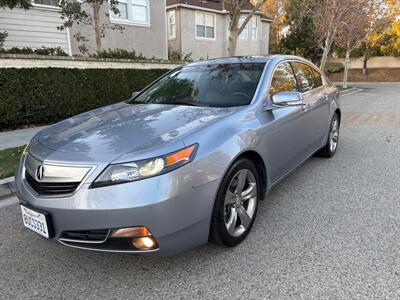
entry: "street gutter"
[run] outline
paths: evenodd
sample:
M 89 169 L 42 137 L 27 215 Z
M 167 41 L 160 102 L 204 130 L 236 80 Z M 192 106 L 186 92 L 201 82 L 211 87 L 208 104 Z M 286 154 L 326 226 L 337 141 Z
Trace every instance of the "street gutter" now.
M 0 200 L 0 209 L 8 206 L 14 205 L 18 203 L 18 198 L 14 196 L 9 196 L 11 197 L 8 197 L 2 200 Z

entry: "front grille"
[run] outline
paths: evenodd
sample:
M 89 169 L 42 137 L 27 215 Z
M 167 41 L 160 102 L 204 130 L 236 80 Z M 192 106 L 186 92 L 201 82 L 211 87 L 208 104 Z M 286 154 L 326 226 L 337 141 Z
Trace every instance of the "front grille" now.
M 78 242 L 82 241 L 83 242 L 100 242 L 105 241 L 108 235 L 109 230 L 107 229 L 103 229 L 99 230 L 93 230 L 67 231 L 63 232 L 60 238 L 61 239 L 65 239 L 72 240 Z
M 80 182 L 39 182 L 34 179 L 28 172 L 25 172 L 25 177 L 27 182 L 32 188 L 35 191 L 40 195 L 57 195 L 70 194 L 74 192 L 77 188 L 79 186 Z

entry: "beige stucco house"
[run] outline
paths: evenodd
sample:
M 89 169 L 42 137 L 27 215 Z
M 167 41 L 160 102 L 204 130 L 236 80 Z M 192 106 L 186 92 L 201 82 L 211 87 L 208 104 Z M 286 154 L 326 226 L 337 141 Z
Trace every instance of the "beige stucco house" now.
M 176 51 L 184 55 L 191 53 L 194 60 L 228 56 L 229 19 L 228 14 L 224 7 L 223 0 L 166 0 L 167 4 L 167 23 L 168 47 L 170 51 Z M 236 55 L 264 55 L 268 54 L 269 31 L 272 20 L 260 12 L 257 12 L 241 34 L 238 41 Z M 252 4 L 248 3 L 242 12 L 241 19 L 243 21 L 246 15 L 253 7 Z
M 106 3 L 102 8 L 101 19 L 102 24 L 112 25 L 121 25 L 124 29 L 122 34 L 117 30 L 107 30 L 102 42 L 103 49 L 113 49 L 117 48 L 129 50 L 134 50 L 138 53 L 142 53 L 144 57 L 167 59 L 168 55 L 166 25 L 166 5 L 165 0 L 119 0 L 120 15 L 115 15 L 111 13 Z M 79 32 L 89 39 L 88 45 L 91 49 L 95 49 L 95 39 L 93 31 L 89 26 L 81 25 L 75 25 L 70 29 L 61 31 L 56 28 L 62 24 L 57 4 L 59 0 L 32 0 L 33 7 L 26 11 L 22 9 L 0 9 L 0 32 L 7 31 L 8 35 L 3 48 L 20 47 L 39 48 L 44 47 L 60 47 L 70 55 L 80 54 L 79 45 L 74 35 Z

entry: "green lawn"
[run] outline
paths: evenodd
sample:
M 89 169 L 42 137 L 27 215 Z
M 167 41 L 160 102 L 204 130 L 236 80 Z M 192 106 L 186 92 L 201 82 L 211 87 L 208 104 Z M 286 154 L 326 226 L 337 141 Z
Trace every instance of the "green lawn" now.
M 25 147 L 26 146 L 20 146 L 22 147 L 18 147 L 2 150 L 0 150 L 0 179 L 6 178 L 9 177 L 14 176 L 16 170 L 22 153 Z

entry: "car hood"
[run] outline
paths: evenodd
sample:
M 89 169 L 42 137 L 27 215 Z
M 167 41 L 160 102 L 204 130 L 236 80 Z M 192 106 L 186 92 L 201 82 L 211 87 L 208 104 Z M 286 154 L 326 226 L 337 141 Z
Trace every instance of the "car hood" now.
M 180 140 L 181 138 L 234 112 L 238 108 L 221 108 L 199 107 L 158 104 L 136 104 L 118 103 L 76 116 L 46 128 L 39 136 L 38 140 L 41 145 L 47 148 L 58 152 L 79 154 L 80 160 L 93 161 L 100 158 L 112 161 L 127 153 L 145 153 Z M 181 141 L 180 147 L 184 146 Z

